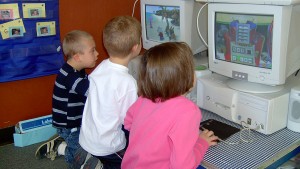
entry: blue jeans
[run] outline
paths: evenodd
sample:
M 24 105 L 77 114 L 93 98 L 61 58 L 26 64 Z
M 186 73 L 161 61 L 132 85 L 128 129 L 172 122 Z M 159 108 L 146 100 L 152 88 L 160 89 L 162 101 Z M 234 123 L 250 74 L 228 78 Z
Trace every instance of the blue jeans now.
M 125 150 L 122 150 L 117 153 L 118 154 L 113 154 L 105 156 L 96 156 L 92 155 L 93 157 L 93 158 L 89 158 L 89 160 L 92 159 L 93 162 L 91 162 L 95 164 L 99 161 L 96 162 L 95 160 L 100 160 L 103 165 L 103 168 L 101 169 L 121 169 L 121 164 L 123 156 L 124 156 Z M 82 148 L 79 148 L 76 153 L 75 156 L 75 161 L 72 166 L 68 165 L 70 166 L 69 169 L 71 168 L 74 169 L 79 169 L 83 167 L 81 166 L 85 166 L 82 168 L 87 168 L 92 167 L 83 163 L 85 162 L 85 161 L 89 153 Z
M 63 128 L 59 128 L 57 129 L 58 135 L 64 139 L 67 145 L 66 149 L 65 150 L 65 160 L 70 166 L 74 161 L 74 157 L 77 149 L 80 147 L 79 142 L 79 135 L 80 129 L 79 127 L 77 128 L 69 129 Z

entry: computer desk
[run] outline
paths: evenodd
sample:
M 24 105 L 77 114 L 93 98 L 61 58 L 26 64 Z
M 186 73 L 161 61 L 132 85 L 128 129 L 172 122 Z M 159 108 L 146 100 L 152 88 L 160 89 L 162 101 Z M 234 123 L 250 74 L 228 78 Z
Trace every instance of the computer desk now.
M 285 128 L 274 133 L 269 135 L 265 135 L 258 132 L 251 131 L 251 135 L 249 140 L 253 139 L 253 142 L 245 142 L 238 144 L 230 145 L 222 142 L 218 143 L 218 145 L 210 147 L 205 155 L 203 160 L 201 164 L 197 169 L 209 168 L 222 168 L 226 169 L 241 168 L 245 169 L 260 168 L 276 168 L 300 152 L 300 133 L 294 132 Z M 201 109 L 202 115 L 202 121 L 209 119 L 214 119 L 231 125 L 238 128 L 242 128 L 242 126 L 233 122 L 231 122 L 218 115 L 213 113 L 206 110 Z M 240 134 L 236 133 L 224 141 L 231 142 L 236 142 L 240 139 Z

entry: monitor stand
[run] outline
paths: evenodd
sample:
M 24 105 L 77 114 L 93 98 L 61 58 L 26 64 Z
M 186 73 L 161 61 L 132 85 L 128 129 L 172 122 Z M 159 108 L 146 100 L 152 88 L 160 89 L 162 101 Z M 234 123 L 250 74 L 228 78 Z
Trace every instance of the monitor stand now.
M 227 83 L 228 87 L 232 88 L 232 89 L 244 92 L 251 93 L 270 93 L 277 92 L 283 89 L 284 87 L 283 85 L 273 86 L 266 85 L 262 84 L 254 83 L 240 80 L 232 79 L 231 79 L 227 81 Z

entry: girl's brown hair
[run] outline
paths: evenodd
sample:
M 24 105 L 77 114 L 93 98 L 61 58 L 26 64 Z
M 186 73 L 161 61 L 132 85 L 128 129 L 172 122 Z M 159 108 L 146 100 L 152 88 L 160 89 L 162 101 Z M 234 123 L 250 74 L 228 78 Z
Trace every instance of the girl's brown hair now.
M 162 102 L 167 100 L 184 94 L 190 90 L 193 86 L 194 78 L 194 69 L 193 54 L 190 48 L 186 43 L 182 42 L 168 42 L 156 46 L 151 48 L 145 52 L 142 58 L 139 76 L 138 84 L 139 90 L 139 94 L 143 97 L 147 98 L 155 102 Z

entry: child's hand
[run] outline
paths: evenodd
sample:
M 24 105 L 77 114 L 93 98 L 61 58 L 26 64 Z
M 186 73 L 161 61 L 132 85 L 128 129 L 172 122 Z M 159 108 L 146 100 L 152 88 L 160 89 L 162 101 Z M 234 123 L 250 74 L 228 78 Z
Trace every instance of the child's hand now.
M 217 143 L 218 137 L 214 135 L 214 132 L 212 131 L 210 131 L 206 129 L 204 129 L 199 135 L 199 137 L 205 140 L 209 145 L 209 146 L 216 145 L 217 145 Z

